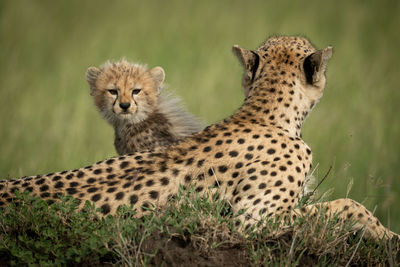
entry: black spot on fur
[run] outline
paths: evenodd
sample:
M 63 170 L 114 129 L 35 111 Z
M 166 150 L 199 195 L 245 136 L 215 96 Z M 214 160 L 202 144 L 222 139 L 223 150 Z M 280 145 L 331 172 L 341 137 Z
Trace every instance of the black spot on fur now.
M 71 182 L 70 185 L 70 187 L 75 187 L 79 186 L 79 183 L 77 182 Z
M 196 192 L 200 192 L 204 189 L 203 186 L 200 186 L 195 189 Z
M 178 176 L 179 172 L 179 170 L 175 168 L 172 170 L 173 177 L 174 176 Z
M 249 169 L 248 169 L 247 173 L 250 174 L 255 172 L 257 170 L 255 168 L 251 168 Z
M 78 193 L 77 192 L 76 188 L 68 188 L 67 191 L 68 194 L 71 195 Z
M 243 191 L 246 191 L 251 188 L 251 185 L 250 184 L 246 184 L 243 188 Z
M 208 146 L 204 148 L 203 151 L 203 152 L 207 152 L 211 151 L 211 148 L 212 147 Z
M 120 164 L 120 168 L 122 169 L 126 168 L 129 164 L 129 162 L 128 161 L 124 161 Z
M 35 184 L 40 185 L 44 183 L 45 181 L 45 179 L 43 178 L 41 179 L 36 181 Z M 12 185 L 16 185 L 19 183 L 15 183 L 20 181 L 16 181 L 12 183 L 14 184 Z
M 114 161 L 114 159 L 108 159 L 105 163 L 109 165 L 111 165 Z
M 57 181 L 61 179 L 61 176 L 56 176 L 52 178 L 52 181 Z
M 102 173 L 102 169 L 97 169 L 92 172 L 95 174 L 101 174 Z
M 143 212 L 148 210 L 150 206 L 149 203 L 145 202 L 145 204 L 144 202 L 141 208 L 141 209 Z
M 280 199 L 280 195 L 275 195 L 274 194 L 273 199 L 276 200 Z
M 159 195 L 160 194 L 156 191 L 153 190 L 149 192 L 149 194 L 150 198 L 155 199 L 157 199 Z
M 168 185 L 169 183 L 169 179 L 166 177 L 164 177 L 160 179 L 161 184 L 164 186 Z
M 253 158 L 253 154 L 248 153 L 245 155 L 244 156 L 247 160 L 251 160 Z
M 186 166 L 190 166 L 194 161 L 194 160 L 193 156 L 192 158 L 189 158 L 186 163 Z
M 141 189 L 142 188 L 142 184 L 138 183 L 140 184 L 136 184 L 133 189 L 134 190 L 136 191 Z
M 229 156 L 234 157 L 238 156 L 238 152 L 236 151 L 230 151 L 229 154 Z
M 116 190 L 116 188 L 115 187 L 112 187 L 108 188 L 106 192 L 111 193 L 115 192 Z
M 215 144 L 218 146 L 223 144 L 223 141 L 221 140 L 217 140 Z
M 130 204 L 132 205 L 136 204 L 138 200 L 138 196 L 136 194 L 132 194 L 134 195 L 131 195 L 130 200 Z
M 41 196 L 39 197 L 43 198 L 47 198 L 51 195 L 50 194 L 49 192 L 45 192 L 39 195 Z
M 49 186 L 48 185 L 44 185 L 40 187 L 40 191 L 43 192 L 48 190 L 49 188 Z
M 109 213 L 111 209 L 110 210 L 110 206 L 107 204 L 103 204 L 101 207 L 101 212 L 105 215 Z
M 116 175 L 114 174 L 109 174 L 109 176 L 108 174 L 106 178 L 110 180 L 116 177 Z
M 93 187 L 90 188 L 86 191 L 89 193 L 93 193 L 99 190 L 97 189 L 99 188 Z
M 95 202 L 96 202 L 101 199 L 101 194 L 96 194 L 92 196 L 91 200 Z
M 223 153 L 221 152 L 219 152 L 215 154 L 215 158 L 219 158 L 223 157 Z
M 64 183 L 60 181 L 55 184 L 55 188 L 62 188 L 64 185 Z
M 235 165 L 236 170 L 237 169 L 242 168 L 243 167 L 243 163 L 239 162 Z

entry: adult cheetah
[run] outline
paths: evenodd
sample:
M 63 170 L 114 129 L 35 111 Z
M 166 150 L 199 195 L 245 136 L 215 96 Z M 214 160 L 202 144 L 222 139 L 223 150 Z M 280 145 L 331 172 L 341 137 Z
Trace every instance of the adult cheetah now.
M 130 63 L 125 60 L 121 60 L 117 62 L 107 62 L 99 68 L 91 67 L 86 71 L 86 79 L 90 87 L 90 93 L 93 97 L 95 104 L 105 119 L 114 127 L 115 133 L 114 145 L 119 155 L 155 149 L 174 143 L 190 134 L 200 131 L 204 127 L 196 118 L 184 110 L 179 99 L 163 92 L 165 73 L 161 66 L 150 69 L 143 65 Z
M 156 152 L 143 152 L 108 159 L 80 169 L 4 181 L 0 183 L 1 206 L 13 201 L 15 190 L 27 191 L 53 202 L 62 192 L 81 200 L 80 208 L 87 199 L 99 207 L 104 215 L 114 213 L 120 205 L 131 204 L 140 217 L 151 205 L 162 206 L 167 202 L 168 198 L 177 193 L 179 185 L 187 186 L 194 185 L 197 192 L 206 192 L 210 187 L 231 203 L 234 212 L 245 208 L 246 212 L 238 217 L 238 225 L 243 224 L 246 229 L 263 216 L 276 216 L 287 213 L 294 215 L 301 211 L 294 210 L 298 202 L 298 197 L 303 187 L 306 174 L 310 171 L 312 160 L 311 150 L 301 138 L 301 127 L 306 117 L 322 95 L 325 85 L 325 73 L 327 62 L 332 53 L 332 48 L 328 47 L 322 50 L 316 50 L 304 37 L 271 37 L 254 52 L 234 45 L 233 50 L 244 68 L 243 81 L 246 97 L 242 106 L 230 117 L 186 138 L 182 142 Z M 368 211 L 360 204 L 347 198 L 321 204 L 327 209 L 328 214 L 339 213 L 342 219 L 352 218 L 356 220 L 355 229 L 365 228 L 367 234 L 376 238 L 390 238 L 396 235 L 385 227 Z M 306 206 L 303 211 L 314 211 L 316 206 Z

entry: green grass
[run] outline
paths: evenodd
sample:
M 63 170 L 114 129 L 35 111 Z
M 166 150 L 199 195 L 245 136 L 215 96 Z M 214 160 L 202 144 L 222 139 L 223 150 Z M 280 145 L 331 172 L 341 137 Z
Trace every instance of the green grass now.
M 129 266 L 250 266 L 298 266 L 343 266 L 349 262 L 353 266 L 374 266 L 400 262 L 400 247 L 393 242 L 376 243 L 371 240 L 362 240 L 362 232 L 355 234 L 349 232 L 352 223 L 342 224 L 334 218 L 327 221 L 323 218 L 324 211 L 311 220 L 301 217 L 289 225 L 282 226 L 272 220 L 261 220 L 263 227 L 258 229 L 249 229 L 244 235 L 234 227 L 236 214 L 232 214 L 228 204 L 213 196 L 211 202 L 208 197 L 201 197 L 192 189 L 186 190 L 182 189 L 162 210 L 151 210 L 149 214 L 140 219 L 135 217 L 135 212 L 124 206 L 115 216 L 99 217 L 88 201 L 83 212 L 76 212 L 76 201 L 71 198 L 65 198 L 60 202 L 48 206 L 46 202 L 40 199 L 30 197 L 26 194 L 20 194 L 17 200 L 0 213 L 0 262 L 5 265 L 19 266 L 23 265 L 58 266 L 102 266 L 111 264 Z
M 118 59 L 122 57 L 154 66 L 161 65 L 166 70 L 168 86 L 183 98 L 189 110 L 210 124 L 231 114 L 241 104 L 243 97 L 240 86 L 241 68 L 231 53 L 231 45 L 238 44 L 246 48 L 255 48 L 271 34 L 306 35 L 318 48 L 334 45 L 334 54 L 328 68 L 328 82 L 324 97 L 305 123 L 303 137 L 313 150 L 314 165 L 318 164 L 317 176 L 320 180 L 330 165 L 334 169 L 320 189 L 335 188 L 332 198 L 345 197 L 348 182 L 354 178 L 354 185 L 348 196 L 362 203 L 372 210 L 377 205 L 376 213 L 385 225 L 389 224 L 394 231 L 400 232 L 400 191 L 400 124 L 398 120 L 400 95 L 398 68 L 400 40 L 398 29 L 400 22 L 400 5 L 398 1 L 250 1 L 143 1 L 34 1 L 9 0 L 0 2 L 0 150 L 0 176 L 4 178 L 43 173 L 80 167 L 114 155 L 112 128 L 103 121 L 92 103 L 83 74 L 89 66 L 98 65 L 109 59 Z

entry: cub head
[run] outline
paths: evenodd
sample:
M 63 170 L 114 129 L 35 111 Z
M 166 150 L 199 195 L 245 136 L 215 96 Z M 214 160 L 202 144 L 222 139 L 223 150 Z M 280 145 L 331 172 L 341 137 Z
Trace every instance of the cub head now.
M 93 96 L 95 104 L 106 119 L 112 124 L 122 120 L 128 120 L 134 123 L 138 123 L 146 119 L 154 110 L 157 106 L 159 96 L 165 76 L 164 70 L 159 66 L 149 70 L 145 66 L 137 64 L 132 64 L 124 60 L 116 62 L 107 62 L 99 68 L 91 67 L 86 71 L 86 79 L 90 87 L 90 94 Z
M 256 50 L 247 50 L 235 45 L 233 48 L 233 52 L 240 62 L 244 69 L 242 81 L 242 86 L 246 97 L 252 96 L 269 95 L 280 93 L 280 101 L 285 100 L 288 102 L 295 101 L 296 98 L 307 106 L 304 111 L 306 112 L 315 105 L 322 96 L 326 81 L 325 74 L 327 63 L 332 54 L 332 46 L 321 50 L 316 50 L 307 39 L 300 37 L 289 37 L 283 36 L 270 38 Z M 288 99 L 284 99 L 286 95 Z

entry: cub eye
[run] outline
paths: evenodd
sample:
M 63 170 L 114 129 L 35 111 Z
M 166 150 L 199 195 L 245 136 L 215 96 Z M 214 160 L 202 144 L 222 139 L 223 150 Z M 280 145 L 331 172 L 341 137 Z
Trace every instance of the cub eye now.
M 141 89 L 136 88 L 138 89 L 133 89 L 132 91 L 132 95 L 136 95 L 140 93 L 141 91 Z
M 112 95 L 117 95 L 118 93 L 119 92 L 115 89 L 111 89 L 107 91 Z

